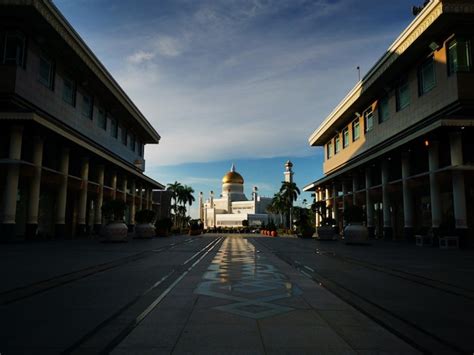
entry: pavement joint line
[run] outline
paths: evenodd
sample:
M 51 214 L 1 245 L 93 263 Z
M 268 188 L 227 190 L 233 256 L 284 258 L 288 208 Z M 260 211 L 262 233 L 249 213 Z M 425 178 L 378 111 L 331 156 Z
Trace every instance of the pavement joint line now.
M 109 353 L 115 348 L 142 322 L 159 304 L 176 286 L 195 266 L 205 258 L 224 237 L 221 237 L 211 242 L 201 249 L 200 253 L 201 252 L 205 251 L 204 254 L 189 267 L 169 286 L 140 314 L 136 318 L 131 324 L 127 327 L 110 343 L 106 347 L 104 353 Z
M 439 345 L 444 346 L 443 353 L 455 353 L 462 354 L 465 352 L 456 346 L 440 338 L 436 335 L 397 315 L 383 307 L 369 300 L 364 297 L 332 280 L 326 278 L 315 271 L 311 276 L 300 269 L 305 266 L 294 260 L 279 253 L 275 253 L 275 255 L 299 271 L 313 281 L 319 284 L 339 298 L 353 307 L 360 312 L 367 316 L 381 326 L 412 346 L 416 349 L 427 354 L 440 351 Z M 354 298 L 358 299 L 379 311 L 379 316 L 391 317 L 405 325 L 405 328 L 410 327 L 404 334 L 395 328 L 395 325 L 387 324 L 387 320 L 383 320 L 375 316 L 373 311 L 368 311 L 356 303 L 357 302 Z M 436 342 L 435 346 L 430 349 L 416 342 L 410 337 L 406 333 L 412 334 L 413 330 L 417 331 L 427 337 L 429 342 Z M 340 294 L 345 292 L 350 296 L 344 296 Z M 412 336 L 418 339 L 419 337 Z
M 107 262 L 91 266 L 40 281 L 24 286 L 5 291 L 0 293 L 0 305 L 7 305 L 42 293 L 55 288 L 83 279 L 93 275 L 113 269 L 144 258 L 151 254 L 151 252 L 161 252 L 171 249 L 170 245 L 168 245 L 159 249 L 150 251 L 150 250 L 144 251 Z M 186 244 L 188 240 L 175 243 L 177 245 Z
M 137 304 L 148 294 L 169 279 L 172 275 L 177 273 L 177 268 L 173 268 L 170 272 L 159 280 L 151 287 L 121 308 L 111 316 L 105 320 L 72 345 L 62 352 L 64 354 L 81 354 L 88 353 L 88 349 L 87 342 L 88 342 L 95 337 L 100 336 L 100 331 L 110 325 L 116 319 Z M 94 353 L 108 354 L 138 325 L 137 320 L 138 317 L 143 314 L 143 312 L 118 333 L 118 335 L 113 338 L 111 342 L 103 346 L 104 349 L 100 351 L 97 348 Z M 203 251 L 211 244 L 220 240 L 214 240 L 200 250 Z M 140 321 L 141 321 L 145 318 L 143 317 Z M 206 251 L 210 253 L 210 250 Z
M 471 300 L 474 300 L 473 290 L 454 285 L 443 281 L 434 279 L 395 269 L 384 267 L 376 264 L 363 261 L 354 258 L 338 255 L 335 253 L 329 253 L 322 251 L 317 251 L 316 253 L 346 262 L 358 265 L 382 273 L 388 274 L 395 277 L 428 287 L 451 294 Z M 468 294 L 460 292 L 433 284 L 434 283 L 442 284 L 449 287 L 467 292 Z

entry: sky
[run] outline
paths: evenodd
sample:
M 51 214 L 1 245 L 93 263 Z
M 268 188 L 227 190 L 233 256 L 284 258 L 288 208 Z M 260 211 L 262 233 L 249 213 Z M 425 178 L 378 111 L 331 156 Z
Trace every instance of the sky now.
M 274 196 L 283 181 L 284 164 L 288 159 L 294 163 L 295 181 L 301 189 L 322 176 L 323 149 L 309 146 L 308 137 L 358 81 L 357 66 L 363 75 L 370 69 L 413 18 L 410 6 L 422 4 L 421 0 L 130 0 L 54 0 L 55 4 L 163 138 L 158 145 L 146 145 L 146 174 L 164 184 L 176 181 L 192 186 L 197 193 L 202 190 L 207 198 L 209 191 L 220 192 L 222 176 L 229 170 L 233 162 L 245 180 L 245 190 L 249 197 L 252 186 L 258 186 L 261 195 Z M 310 198 L 309 193 L 303 193 L 298 203 Z M 198 216 L 195 203 L 191 211 L 192 216 Z

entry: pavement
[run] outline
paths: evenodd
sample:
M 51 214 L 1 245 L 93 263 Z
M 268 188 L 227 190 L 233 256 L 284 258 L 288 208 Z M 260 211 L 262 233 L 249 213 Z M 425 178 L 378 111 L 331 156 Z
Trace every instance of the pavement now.
M 395 354 L 472 352 L 469 334 L 473 334 L 474 295 L 474 259 L 471 251 L 423 249 L 411 245 L 377 242 L 367 247 L 350 247 L 338 242 L 323 243 L 311 240 L 232 235 L 207 235 L 197 237 L 179 236 L 114 244 L 102 244 L 95 241 L 56 241 L 1 246 L 0 251 L 0 350 L 2 354 L 199 354 Z

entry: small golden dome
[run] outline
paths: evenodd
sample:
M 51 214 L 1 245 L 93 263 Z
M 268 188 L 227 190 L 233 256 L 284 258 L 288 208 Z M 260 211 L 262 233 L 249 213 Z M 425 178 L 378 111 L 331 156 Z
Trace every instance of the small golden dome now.
M 230 171 L 224 175 L 224 176 L 222 179 L 222 183 L 225 184 L 229 183 L 234 184 L 244 184 L 244 180 L 242 176 L 238 173 L 235 171 L 235 167 L 234 164 L 233 164 Z

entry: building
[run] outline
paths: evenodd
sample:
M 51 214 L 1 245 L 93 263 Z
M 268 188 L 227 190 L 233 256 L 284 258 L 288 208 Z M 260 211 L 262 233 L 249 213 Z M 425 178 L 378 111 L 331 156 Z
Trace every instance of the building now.
M 431 227 L 434 234 L 455 233 L 471 244 L 474 240 L 474 141 L 470 138 L 474 132 L 474 75 L 472 57 L 472 46 L 474 39 L 474 2 L 462 0 L 430 0 L 362 80 L 353 88 L 309 138 L 310 145 L 324 148 L 323 177 L 305 187 L 303 191 L 314 191 L 317 199 L 327 201 L 338 224 L 342 227 L 344 207 L 351 203 L 365 208 L 367 225 L 372 235 L 389 238 L 408 238 Z
M 128 203 L 127 222 L 133 225 L 135 210 L 152 207 L 152 189 L 164 189 L 164 186 L 145 175 L 144 145 L 159 143 L 160 136 L 53 4 L 50 0 L 12 0 L 0 2 L 0 192 L 0 239 L 5 240 L 21 236 L 34 237 L 38 235 L 70 237 L 86 232 L 102 224 L 101 206 L 105 200 L 122 199 Z
M 248 200 L 244 193 L 244 179 L 235 169 L 233 164 L 230 170 L 222 179 L 222 193 L 220 198 L 214 198 L 214 193 L 211 191 L 209 199 L 204 202 L 202 191 L 199 196 L 199 218 L 204 222 L 204 229 L 224 227 L 243 227 L 243 221 L 247 221 L 249 226 L 260 226 L 263 224 L 267 224 L 272 220 L 276 223 L 280 217 L 268 213 L 267 209 L 271 202 L 272 198 L 263 197 L 258 194 L 258 188 L 253 186 L 252 199 Z M 293 174 L 291 161 L 286 163 L 285 179 L 292 179 Z

